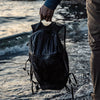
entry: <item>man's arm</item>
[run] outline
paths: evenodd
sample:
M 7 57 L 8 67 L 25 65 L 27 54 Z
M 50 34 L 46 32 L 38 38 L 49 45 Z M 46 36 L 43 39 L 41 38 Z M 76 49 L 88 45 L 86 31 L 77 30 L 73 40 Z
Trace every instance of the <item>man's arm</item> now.
M 44 5 L 50 9 L 54 10 L 54 8 L 55 10 L 58 4 L 59 4 L 61 0 L 46 0 L 44 4 Z
M 40 13 L 39 11 L 40 15 L 40 19 L 42 20 L 45 19 L 47 21 L 51 21 L 52 19 L 52 18 L 54 11 L 59 3 L 60 3 L 61 0 L 46 0 L 44 4 L 40 9 Z

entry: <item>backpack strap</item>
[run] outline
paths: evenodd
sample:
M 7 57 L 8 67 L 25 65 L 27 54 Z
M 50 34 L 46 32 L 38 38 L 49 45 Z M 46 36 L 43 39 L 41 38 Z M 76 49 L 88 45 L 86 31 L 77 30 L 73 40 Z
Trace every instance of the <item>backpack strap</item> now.
M 74 79 L 75 83 L 73 82 L 72 82 L 75 86 L 77 83 L 77 81 L 75 75 L 73 73 L 69 73 L 69 76 L 72 75 Z
M 66 25 L 64 25 L 64 48 L 66 51 Z
M 72 96 L 72 100 L 74 100 L 74 94 L 73 87 L 77 85 L 77 81 L 75 75 L 73 73 L 69 73 L 68 81 L 71 87 L 71 89 L 69 89 L 67 85 L 65 86 L 66 90 L 70 92 L 71 91 Z M 70 77 L 70 75 L 72 75 L 74 80 L 74 81 L 73 83 Z
M 27 59 L 25 63 L 25 67 L 23 68 L 25 72 L 26 70 L 27 72 L 27 74 L 30 75 L 30 80 L 32 84 L 31 86 L 32 94 L 34 94 L 33 83 L 35 84 L 36 91 L 37 93 L 39 89 L 39 85 L 38 82 L 33 81 L 33 70 L 34 72 L 31 62 L 29 63 L 31 64 L 30 67 L 30 74 L 29 71 L 27 69 L 27 65 L 28 61 L 29 61 L 31 60 Z
M 70 92 L 71 91 L 72 96 L 72 100 L 74 100 L 74 96 L 73 85 L 74 87 L 77 83 L 77 81 L 75 75 L 73 73 L 69 73 L 68 75 L 68 79 L 70 86 L 71 84 L 71 89 L 69 89 L 67 85 L 65 85 L 66 91 Z M 64 25 L 64 50 L 66 50 L 66 25 Z M 72 75 L 74 80 L 74 81 L 73 83 L 70 77 L 70 75 Z M 66 62 L 65 64 L 66 68 L 67 68 Z M 75 83 L 74 84 L 74 82 L 75 82 Z
M 28 72 L 27 73 L 29 76 L 29 71 L 27 69 L 27 64 L 29 60 L 28 58 L 25 63 L 25 68 L 24 66 L 23 70 Z
M 36 66 L 34 63 L 32 67 L 32 64 L 30 63 L 31 64 L 30 67 L 30 80 L 32 83 L 31 87 L 32 93 L 33 94 L 34 94 L 33 83 L 35 84 L 36 91 L 37 93 L 40 88 L 39 87 L 39 83 L 34 81 L 33 80 L 33 73 L 34 71 L 33 66 Z

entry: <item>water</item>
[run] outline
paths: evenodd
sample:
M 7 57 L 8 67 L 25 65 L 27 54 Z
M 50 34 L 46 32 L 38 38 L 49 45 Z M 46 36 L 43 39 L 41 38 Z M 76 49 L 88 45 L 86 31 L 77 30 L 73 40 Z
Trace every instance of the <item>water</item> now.
M 38 2 L 38 1 L 33 2 L 29 1 L 31 2 L 23 1 L 6 1 L 0 0 L 0 38 L 7 36 L 8 36 L 24 32 L 27 32 L 31 30 L 31 29 L 30 25 L 36 23 L 38 20 L 39 22 L 39 9 L 38 11 L 39 7 L 44 3 L 41 1 Z
M 28 1 L 30 2 L 24 1 L 12 1 L 0 0 L 0 100 L 22 100 L 20 99 L 29 100 L 70 100 L 71 96 L 71 93 L 67 94 L 64 88 L 60 91 L 53 91 L 49 90 L 45 91 L 41 90 L 33 95 L 31 93 L 31 84 L 29 80 L 29 76 L 27 74 L 23 69 L 25 61 L 28 59 L 28 50 L 27 43 L 31 33 L 32 33 L 31 25 L 35 23 L 39 22 L 39 9 L 43 3 L 43 1 Z M 68 53 L 69 57 L 70 72 L 73 72 L 78 80 L 78 84 L 75 88 L 75 92 L 74 92 L 76 100 L 91 100 L 90 93 L 93 91 L 92 86 L 90 75 L 89 61 L 90 55 L 90 49 L 88 44 L 87 33 L 88 32 L 87 27 L 87 20 L 85 19 L 80 19 L 80 20 L 73 22 L 75 21 L 65 21 L 67 28 L 66 48 Z M 58 12 L 64 10 L 59 7 L 58 5 L 58 10 L 56 11 L 54 16 L 54 20 L 57 19 L 63 19 L 63 15 L 62 17 Z

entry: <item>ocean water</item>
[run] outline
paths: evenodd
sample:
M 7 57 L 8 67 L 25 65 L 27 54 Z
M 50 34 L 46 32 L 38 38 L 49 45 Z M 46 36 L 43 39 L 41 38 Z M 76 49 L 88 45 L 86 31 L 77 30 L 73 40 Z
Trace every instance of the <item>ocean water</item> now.
M 40 21 L 39 13 L 39 9 L 42 5 L 44 1 L 18 1 L 4 0 L 0 0 L 0 100 L 71 100 L 71 93 L 66 93 L 66 92 L 65 88 L 60 91 L 53 91 L 49 90 L 45 91 L 43 90 L 39 90 L 39 92 L 32 95 L 31 90 L 31 86 L 30 79 L 26 72 L 23 69 L 25 62 L 28 58 L 28 48 L 27 44 L 30 36 L 32 32 L 31 25 L 36 23 Z M 88 31 L 87 26 L 87 19 L 78 19 L 80 20 L 72 21 L 67 21 L 69 20 L 64 21 L 66 25 L 67 32 L 66 45 L 66 49 L 68 53 L 69 59 L 70 72 L 74 73 L 77 79 L 78 83 L 74 90 L 75 100 L 92 100 L 90 95 L 93 90 L 92 85 L 90 74 L 90 69 L 89 64 L 90 54 L 91 52 L 88 43 L 87 35 Z M 60 19 L 58 22 L 62 21 L 63 22 L 61 19 L 65 18 L 58 13 L 60 12 L 58 11 L 66 13 L 64 12 L 66 11 L 59 6 L 55 12 L 53 20 Z M 28 65 L 29 67 L 29 62 Z

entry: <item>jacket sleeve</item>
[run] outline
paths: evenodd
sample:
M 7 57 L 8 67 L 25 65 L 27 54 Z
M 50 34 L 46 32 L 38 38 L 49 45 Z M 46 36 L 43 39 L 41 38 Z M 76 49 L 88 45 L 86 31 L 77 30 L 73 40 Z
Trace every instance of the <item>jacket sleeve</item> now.
M 44 4 L 44 5 L 53 10 L 56 9 L 57 5 L 59 4 L 61 0 L 46 0 Z

